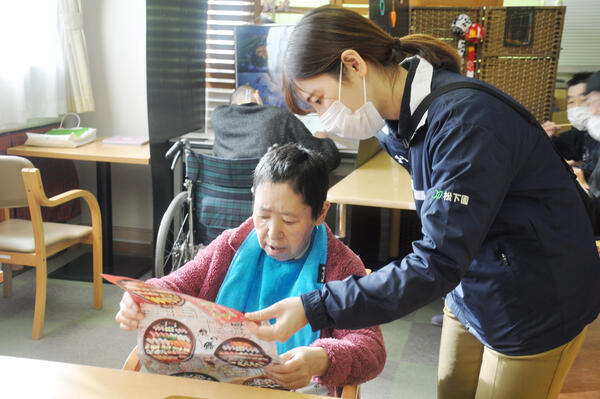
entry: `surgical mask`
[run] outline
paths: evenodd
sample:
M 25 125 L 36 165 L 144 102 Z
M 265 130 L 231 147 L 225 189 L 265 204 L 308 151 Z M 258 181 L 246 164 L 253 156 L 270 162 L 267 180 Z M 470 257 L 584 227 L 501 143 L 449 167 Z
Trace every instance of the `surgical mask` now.
M 585 130 L 587 121 L 590 116 L 588 108 L 583 106 L 577 106 L 568 108 L 567 112 L 567 116 L 569 121 L 573 127 L 581 131 Z
M 600 115 L 593 115 L 588 118 L 586 125 L 588 134 L 597 141 L 600 141 Z
M 374 136 L 385 126 L 385 122 L 375 107 L 371 102 L 367 102 L 366 93 L 366 78 L 363 76 L 364 105 L 353 113 L 348 107 L 340 102 L 343 64 L 340 68 L 338 95 L 338 100 L 333 103 L 320 117 L 321 122 L 327 132 L 338 135 L 345 138 L 364 140 Z

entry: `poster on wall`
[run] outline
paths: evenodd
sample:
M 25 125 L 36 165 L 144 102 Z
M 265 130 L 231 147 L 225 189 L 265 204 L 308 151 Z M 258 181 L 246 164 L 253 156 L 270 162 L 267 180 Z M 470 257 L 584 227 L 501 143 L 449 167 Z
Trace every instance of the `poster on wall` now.
M 283 90 L 282 70 L 283 60 L 289 37 L 293 29 L 293 25 L 244 25 L 234 27 L 235 50 L 236 87 L 247 84 L 258 90 L 264 104 L 282 107 L 286 107 Z
M 505 29 L 504 44 L 508 46 L 519 46 L 523 47 L 531 45 L 533 41 L 534 29 L 534 23 L 535 9 L 526 7 L 508 7 L 506 10 L 506 18 Z

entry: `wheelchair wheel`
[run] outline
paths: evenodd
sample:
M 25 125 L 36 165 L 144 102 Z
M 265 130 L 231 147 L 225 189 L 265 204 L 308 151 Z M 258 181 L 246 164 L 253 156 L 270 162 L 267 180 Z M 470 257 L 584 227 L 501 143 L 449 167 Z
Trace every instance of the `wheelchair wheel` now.
M 190 236 L 188 219 L 189 215 L 189 209 L 186 191 L 178 194 L 169 205 L 161 221 L 157 236 L 155 256 L 155 277 L 159 278 L 176 270 L 185 264 L 195 256 L 194 250 L 190 250 L 189 240 Z

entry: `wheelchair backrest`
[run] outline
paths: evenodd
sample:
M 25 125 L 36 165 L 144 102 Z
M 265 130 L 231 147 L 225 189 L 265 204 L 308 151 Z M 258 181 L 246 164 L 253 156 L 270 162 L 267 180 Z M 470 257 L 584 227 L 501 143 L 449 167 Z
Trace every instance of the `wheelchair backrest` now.
M 225 230 L 237 227 L 252 214 L 252 205 L 253 199 L 251 191 L 254 170 L 260 159 L 223 159 L 197 153 L 198 157 L 190 156 L 186 161 L 186 171 L 189 178 L 195 181 L 195 216 L 198 241 L 206 245 Z

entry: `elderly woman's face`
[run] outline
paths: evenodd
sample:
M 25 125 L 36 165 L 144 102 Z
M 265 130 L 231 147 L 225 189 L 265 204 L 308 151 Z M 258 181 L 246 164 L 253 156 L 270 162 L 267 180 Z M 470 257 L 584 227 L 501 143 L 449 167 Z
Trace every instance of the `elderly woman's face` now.
M 300 194 L 296 194 L 288 183 L 264 183 L 255 188 L 254 196 L 253 219 L 260 246 L 269 256 L 280 261 L 284 261 L 296 258 L 308 244 L 314 227 L 322 223 L 327 209 L 314 221 L 310 206 L 304 203 Z

